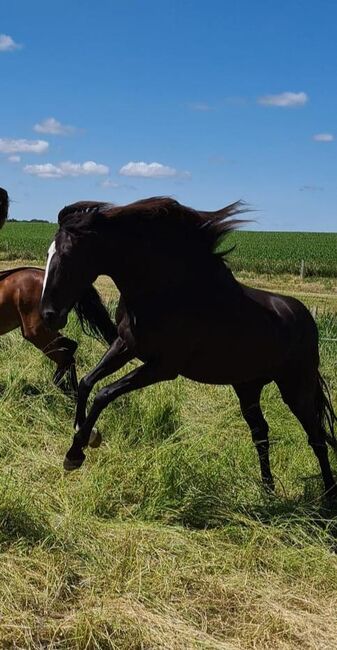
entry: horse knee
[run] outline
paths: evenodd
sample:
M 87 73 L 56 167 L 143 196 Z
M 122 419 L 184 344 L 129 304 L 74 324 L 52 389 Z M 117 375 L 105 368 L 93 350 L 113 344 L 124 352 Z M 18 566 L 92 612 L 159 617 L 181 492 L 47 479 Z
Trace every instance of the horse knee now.
M 92 382 L 90 382 L 88 378 L 85 376 L 80 380 L 78 388 L 79 395 L 82 397 L 89 395 L 90 392 L 93 386 Z
M 107 386 L 99 390 L 95 397 L 93 401 L 93 408 L 96 410 L 100 411 L 113 399 L 111 390 L 110 392 Z
M 261 409 L 259 405 L 255 404 L 247 408 L 242 410 L 242 414 L 249 427 L 251 431 L 252 437 L 254 444 L 260 444 L 263 442 L 268 441 L 268 436 L 269 428 L 268 424 L 264 418 Z
M 252 440 L 255 446 L 257 447 L 262 445 L 265 449 L 269 449 L 269 440 L 268 436 L 269 428 L 266 422 L 264 422 L 264 426 L 258 426 L 252 429 L 251 432 L 252 436 Z

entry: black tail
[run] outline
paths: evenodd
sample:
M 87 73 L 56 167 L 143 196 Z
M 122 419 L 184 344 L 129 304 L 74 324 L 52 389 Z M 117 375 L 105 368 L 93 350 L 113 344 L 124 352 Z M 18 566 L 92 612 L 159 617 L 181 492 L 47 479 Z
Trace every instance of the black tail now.
M 326 382 L 320 374 L 318 373 L 317 403 L 317 407 L 321 428 L 325 433 L 326 441 L 330 444 L 332 448 L 337 449 L 337 442 L 334 429 L 334 424 L 337 420 L 333 407 L 328 387 Z
M 118 334 L 116 326 L 111 319 L 108 311 L 95 288 L 92 285 L 85 293 L 80 301 L 75 304 L 74 309 L 84 332 L 89 335 L 93 336 L 99 340 L 104 341 L 111 345 L 113 341 L 117 338 Z
M 9 203 L 7 191 L 0 187 L 0 229 L 1 229 L 8 215 L 8 207 Z

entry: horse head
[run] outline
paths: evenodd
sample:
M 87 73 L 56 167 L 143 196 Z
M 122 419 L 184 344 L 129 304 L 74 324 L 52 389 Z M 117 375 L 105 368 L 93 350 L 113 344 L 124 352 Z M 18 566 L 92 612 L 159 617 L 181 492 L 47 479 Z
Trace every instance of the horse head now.
M 58 329 L 64 327 L 67 321 L 68 313 L 87 291 L 100 273 L 99 257 L 101 246 L 97 246 L 96 226 L 99 204 L 92 202 L 80 202 L 66 207 L 58 214 L 59 229 L 53 241 L 49 247 L 43 287 L 41 298 L 40 309 L 45 325 L 51 329 Z

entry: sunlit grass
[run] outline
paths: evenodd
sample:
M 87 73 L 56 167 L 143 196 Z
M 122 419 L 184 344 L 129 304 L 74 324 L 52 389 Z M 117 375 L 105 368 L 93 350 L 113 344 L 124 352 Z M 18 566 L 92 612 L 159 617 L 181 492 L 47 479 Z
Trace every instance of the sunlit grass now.
M 276 648 L 335 649 L 337 632 L 337 574 L 335 514 L 321 498 L 323 488 L 314 456 L 306 441 L 305 435 L 271 384 L 264 391 L 263 408 L 271 428 L 271 465 L 276 478 L 277 496 L 268 498 L 261 487 L 256 453 L 232 388 L 198 385 L 181 378 L 120 398 L 104 412 L 99 424 L 105 442 L 99 450 L 88 450 L 86 462 L 80 472 L 64 474 L 61 463 L 72 438 L 73 402 L 52 386 L 52 365 L 17 332 L 0 338 L 0 613 L 0 648 L 126 649 L 201 648 L 217 649 Z M 73 318 L 68 333 L 79 341 L 78 363 L 80 376 L 97 362 L 105 347 L 84 336 Z M 335 405 L 337 401 L 337 344 L 332 342 L 322 345 L 322 371 L 329 381 Z M 320 322 L 324 336 L 336 332 L 336 317 L 326 316 Z

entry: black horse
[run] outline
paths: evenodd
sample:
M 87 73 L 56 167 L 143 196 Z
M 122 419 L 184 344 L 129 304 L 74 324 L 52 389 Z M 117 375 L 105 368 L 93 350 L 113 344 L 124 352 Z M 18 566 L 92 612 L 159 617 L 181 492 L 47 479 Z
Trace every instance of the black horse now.
M 269 490 L 275 488 L 269 464 L 268 425 L 259 406 L 262 387 L 273 380 L 277 383 L 283 399 L 301 423 L 320 464 L 326 492 L 335 497 L 337 490 L 329 464 L 326 441 L 337 447 L 333 426 L 335 417 L 327 387 L 319 372 L 318 334 L 314 320 L 303 304 L 296 299 L 246 287 L 237 282 L 216 248 L 221 237 L 233 230 L 240 222 L 235 217 L 244 207 L 236 203 L 216 212 L 201 212 L 183 206 L 171 199 L 158 197 L 120 207 L 94 202 L 80 202 L 64 208 L 59 215 L 59 230 L 49 251 L 45 286 L 41 306 L 42 315 L 49 328 L 63 328 L 70 310 L 80 294 L 101 274 L 109 275 L 120 289 L 121 297 L 116 316 L 118 335 L 96 368 L 80 382 L 73 443 L 65 458 L 65 469 L 75 469 L 82 464 L 92 428 L 103 409 L 121 394 L 182 375 L 196 381 L 214 384 L 232 384 L 239 398 L 243 416 L 248 424 L 258 452 L 263 483 Z M 86 408 L 89 393 L 96 382 L 113 373 L 135 357 L 144 362 L 123 377 L 99 391 L 87 415 Z

